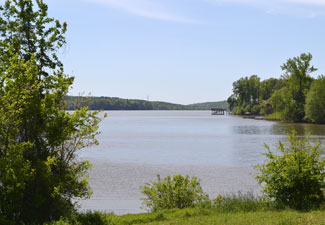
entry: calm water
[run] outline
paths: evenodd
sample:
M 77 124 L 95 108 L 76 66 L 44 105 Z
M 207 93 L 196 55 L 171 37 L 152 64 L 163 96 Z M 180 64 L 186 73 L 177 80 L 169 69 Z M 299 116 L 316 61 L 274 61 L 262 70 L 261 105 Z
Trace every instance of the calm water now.
M 308 124 L 291 124 L 248 119 L 234 116 L 212 116 L 209 111 L 108 111 L 108 116 L 102 123 L 100 127 L 102 133 L 99 137 L 100 145 L 84 150 L 81 156 L 90 160 L 94 165 L 93 169 L 90 174 L 90 181 L 94 194 L 91 199 L 82 202 L 82 209 L 113 211 L 117 213 L 133 213 L 142 212 L 139 187 L 148 181 L 155 179 L 156 174 L 167 175 L 176 173 L 193 175 L 201 177 L 203 189 L 213 197 L 220 193 L 226 193 L 240 191 L 246 192 L 250 191 L 258 193 L 259 188 L 252 176 L 254 172 L 251 166 L 261 163 L 264 159 L 261 153 L 265 152 L 264 142 L 272 146 L 280 140 L 286 141 L 285 135 L 295 128 L 300 136 L 310 134 L 312 139 L 325 142 L 325 126 Z

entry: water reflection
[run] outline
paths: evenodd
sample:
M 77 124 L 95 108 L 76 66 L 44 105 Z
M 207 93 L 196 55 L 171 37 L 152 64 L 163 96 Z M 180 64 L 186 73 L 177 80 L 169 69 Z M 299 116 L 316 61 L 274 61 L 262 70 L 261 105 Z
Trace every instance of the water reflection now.
M 272 134 L 276 134 L 285 135 L 292 132 L 292 130 L 296 130 L 297 131 L 297 135 L 302 136 L 310 135 L 313 136 L 321 137 L 323 138 L 325 131 L 325 126 L 323 125 L 312 124 L 300 123 L 289 123 L 275 122 L 271 127 L 271 132 Z
M 290 133 L 294 130 L 296 131 L 298 136 L 308 136 L 306 135 L 314 136 L 323 137 L 325 133 L 325 125 L 312 124 L 302 123 L 296 123 L 274 122 L 269 122 L 249 119 L 252 120 L 244 124 L 240 124 L 233 126 L 233 131 L 235 134 L 248 135 L 286 135 Z M 244 120 L 249 120 L 248 118 Z

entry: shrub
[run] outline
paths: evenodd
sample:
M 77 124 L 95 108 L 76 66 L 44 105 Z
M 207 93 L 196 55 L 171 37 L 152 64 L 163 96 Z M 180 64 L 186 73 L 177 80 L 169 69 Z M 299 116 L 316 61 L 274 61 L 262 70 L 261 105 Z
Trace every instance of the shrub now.
M 189 208 L 209 203 L 210 202 L 209 198 L 207 194 L 203 192 L 200 182 L 197 177 L 190 178 L 188 175 L 184 177 L 180 175 L 168 176 L 163 179 L 161 179 L 160 175 L 157 175 L 158 181 L 154 182 L 146 183 L 145 186 L 141 187 L 143 194 L 148 197 L 141 199 L 144 200 L 143 204 L 148 208 L 153 211 L 164 209 L 168 209 L 177 208 L 181 209 L 185 208 Z
M 47 224 L 49 225 L 110 225 L 117 224 L 113 222 L 113 218 L 114 214 L 100 212 L 98 211 L 86 211 L 88 212 L 78 213 L 72 214 L 65 218 L 62 218 L 58 221 L 54 221 Z
M 112 224 L 112 219 L 107 216 L 111 214 L 107 214 L 97 211 L 91 212 L 93 211 L 87 211 L 87 212 L 79 214 L 76 217 L 76 219 L 80 224 L 85 225 L 107 225 Z
M 281 154 L 277 155 L 270 150 L 269 146 L 265 145 L 269 153 L 263 154 L 267 157 L 267 161 L 263 164 L 255 166 L 258 171 L 256 178 L 257 180 L 262 186 L 264 194 L 269 198 L 275 201 L 278 205 L 282 205 L 299 210 L 308 210 L 314 208 L 318 208 L 324 201 L 324 194 L 323 190 L 325 185 L 324 181 L 325 177 L 325 159 L 321 157 L 323 151 L 320 148 L 320 142 L 313 145 L 310 144 L 309 138 L 303 139 L 297 139 L 295 130 L 289 137 L 289 146 L 287 147 L 280 141 L 277 147 Z

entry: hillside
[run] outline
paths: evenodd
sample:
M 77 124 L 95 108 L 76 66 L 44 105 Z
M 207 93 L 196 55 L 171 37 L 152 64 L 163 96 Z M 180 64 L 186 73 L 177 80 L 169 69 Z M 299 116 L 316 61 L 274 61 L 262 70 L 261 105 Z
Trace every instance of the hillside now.
M 185 106 L 189 109 L 196 110 L 210 110 L 212 108 L 219 108 L 228 109 L 229 105 L 228 105 L 227 101 L 222 101 L 218 102 L 208 102 L 202 103 L 192 104 Z
M 131 99 L 125 99 L 113 97 L 87 97 L 71 96 L 66 97 L 66 105 L 68 110 L 74 110 L 84 106 L 88 106 L 92 110 L 209 110 L 214 107 L 223 108 L 228 108 L 228 105 L 226 101 L 218 102 L 211 102 L 185 105 L 156 101 L 150 101 Z

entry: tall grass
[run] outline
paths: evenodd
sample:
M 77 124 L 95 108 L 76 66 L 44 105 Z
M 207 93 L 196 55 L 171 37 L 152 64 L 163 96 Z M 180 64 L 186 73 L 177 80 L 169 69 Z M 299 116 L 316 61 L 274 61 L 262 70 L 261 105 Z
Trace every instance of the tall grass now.
M 222 213 L 241 212 L 252 212 L 270 209 L 269 205 L 265 200 L 260 197 L 256 196 L 252 193 L 251 192 L 245 193 L 238 192 L 237 194 L 229 194 L 224 196 L 220 195 L 219 195 L 214 199 L 212 204 L 212 208 L 218 212 Z
M 208 216 L 217 214 L 247 212 L 254 212 L 268 209 L 267 205 L 263 199 L 255 196 L 251 193 L 244 193 L 238 192 L 237 194 L 225 195 L 224 196 L 220 195 L 211 201 L 211 204 L 199 205 L 195 208 L 190 208 L 182 210 L 177 209 L 167 210 L 161 210 L 154 213 L 139 214 L 135 215 L 117 216 L 113 214 L 107 214 L 96 211 L 91 213 L 90 211 L 73 215 L 71 217 L 62 219 L 59 221 L 51 223 L 51 225 L 99 225 L 126 224 L 144 224 L 154 222 L 163 221 L 167 219 L 168 215 L 171 215 L 175 218 L 181 218 L 183 219 L 201 216 Z

